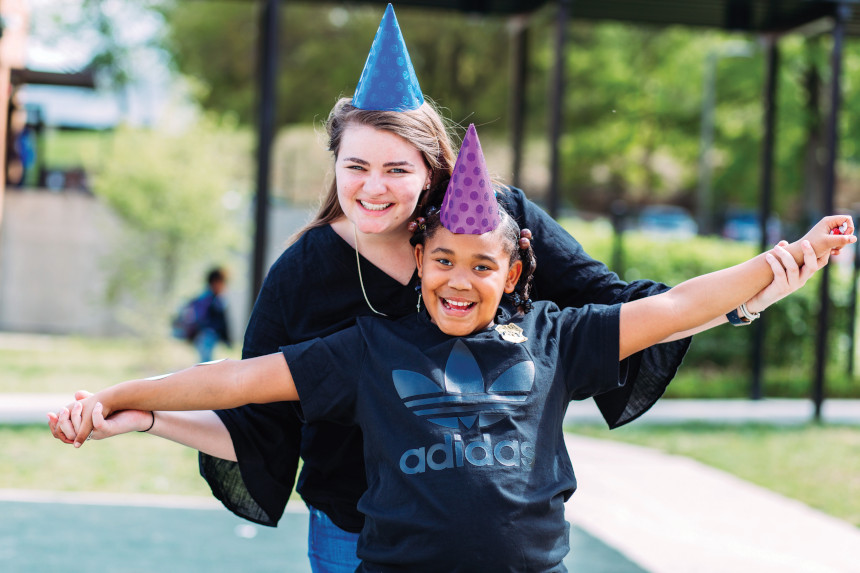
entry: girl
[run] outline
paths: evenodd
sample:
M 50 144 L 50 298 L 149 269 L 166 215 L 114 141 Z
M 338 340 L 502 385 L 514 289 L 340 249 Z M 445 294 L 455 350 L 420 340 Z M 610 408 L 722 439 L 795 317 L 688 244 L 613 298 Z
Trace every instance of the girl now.
M 270 269 L 253 310 L 244 338 L 243 359 L 267 355 L 284 346 L 332 334 L 354 324 L 357 318 L 381 313 L 393 319 L 412 313 L 415 307 L 416 264 L 408 240 L 407 223 L 429 203 L 438 206 L 452 172 L 455 156 L 445 124 L 436 109 L 421 96 L 413 109 L 372 109 L 364 95 L 374 90 L 357 89 L 358 101 L 346 97 L 335 103 L 325 127 L 333 157 L 334 179 L 315 218 Z M 93 434 L 93 440 L 140 429 L 200 450 L 200 470 L 218 499 L 241 517 L 267 525 L 276 525 L 293 488 L 300 456 L 303 462 L 296 489 L 310 508 L 309 554 L 313 571 L 354 571 L 356 541 L 365 521 L 356 504 L 367 488 L 359 428 L 325 421 L 302 421 L 290 403 L 256 404 L 212 412 L 120 412 Z M 668 290 L 667 286 L 646 280 L 624 283 L 602 263 L 589 257 L 576 240 L 518 189 L 505 189 L 499 198 L 513 218 L 540 238 L 534 249 L 541 263 L 533 277 L 532 299 L 549 300 L 563 308 L 626 302 Z M 656 346 L 630 357 L 627 384 L 596 399 L 610 428 L 623 425 L 641 414 L 661 393 L 674 374 L 689 345 L 689 331 L 674 342 Z M 774 265 L 776 280 L 746 302 L 750 312 L 758 312 L 803 284 L 817 267 L 811 251 L 801 271 L 788 254 L 778 250 L 786 267 Z M 68 407 L 49 417 L 53 435 L 68 444 L 75 435 Z M 392 10 L 388 9 L 377 37 L 400 35 Z M 722 315 L 707 326 L 727 322 Z
M 492 211 L 496 201 L 467 208 L 453 197 L 473 194 L 453 180 L 440 211 L 435 211 L 419 226 L 413 253 L 421 286 L 420 310 L 396 321 L 363 316 L 352 326 L 333 335 L 282 348 L 281 352 L 257 358 L 194 367 L 159 380 L 135 380 L 111 387 L 83 400 L 75 445 L 80 446 L 93 428 L 102 426 L 106 417 L 119 410 L 179 410 L 229 407 L 298 399 L 306 422 L 356 423 L 363 432 L 368 489 L 358 503 L 366 518 L 357 548 L 362 570 L 457 571 L 557 571 L 567 551 L 568 535 L 562 507 L 577 485 L 562 438 L 562 422 L 568 401 L 615 391 L 631 382 L 631 356 L 678 333 L 706 324 L 761 291 L 771 280 L 775 258 L 770 252 L 731 268 L 692 279 L 664 293 L 623 304 L 559 310 L 555 304 L 539 301 L 530 313 L 529 289 L 534 260 L 529 237 L 503 209 L 487 221 L 481 234 L 469 234 L 451 214 Z M 853 234 L 850 216 L 825 217 L 801 240 L 785 248 L 798 262 L 810 247 L 821 259 L 856 239 L 851 235 L 831 235 L 830 231 L 845 223 Z M 512 294 L 521 312 L 509 312 L 501 302 L 504 293 Z

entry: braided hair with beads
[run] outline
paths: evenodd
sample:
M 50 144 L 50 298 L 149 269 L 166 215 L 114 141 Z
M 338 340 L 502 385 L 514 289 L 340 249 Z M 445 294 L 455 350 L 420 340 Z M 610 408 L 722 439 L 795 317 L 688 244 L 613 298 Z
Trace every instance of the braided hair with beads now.
M 508 213 L 500 202 L 498 210 L 500 218 L 499 226 L 491 232 L 498 233 L 502 237 L 505 250 L 510 255 L 509 264 L 513 265 L 518 260 L 522 262 L 522 272 L 513 292 L 505 295 L 509 298 L 518 311 L 525 314 L 531 310 L 533 305 L 530 296 L 534 272 L 536 268 L 536 260 L 531 243 L 533 239 L 531 231 L 527 229 L 521 229 L 514 219 Z M 410 222 L 408 228 L 413 234 L 410 240 L 411 245 L 423 244 L 434 235 L 443 224 L 440 218 L 440 211 L 438 207 L 432 206 L 427 209 L 425 216 L 421 216 Z

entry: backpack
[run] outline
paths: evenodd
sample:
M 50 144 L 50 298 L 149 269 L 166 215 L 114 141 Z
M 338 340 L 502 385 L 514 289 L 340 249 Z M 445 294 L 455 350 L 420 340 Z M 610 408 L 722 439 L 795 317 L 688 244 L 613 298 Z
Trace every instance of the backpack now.
M 202 327 L 213 298 L 209 293 L 207 293 L 190 300 L 181 307 L 175 316 L 172 321 L 172 333 L 175 338 L 192 342 L 197 335 Z

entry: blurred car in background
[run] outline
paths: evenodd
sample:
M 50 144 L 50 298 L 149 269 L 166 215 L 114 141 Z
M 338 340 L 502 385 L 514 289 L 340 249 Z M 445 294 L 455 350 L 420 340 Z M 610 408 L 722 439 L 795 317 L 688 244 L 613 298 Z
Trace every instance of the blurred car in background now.
M 761 233 L 759 213 L 755 210 L 743 209 L 729 209 L 726 214 L 722 232 L 723 237 L 733 240 L 760 244 Z M 782 231 L 780 220 L 776 215 L 772 215 L 767 221 L 767 244 L 774 244 L 780 240 Z
M 671 205 L 650 205 L 641 210 L 638 219 L 638 229 L 643 232 L 660 237 L 671 238 L 684 238 L 695 236 L 698 231 L 698 225 L 688 212 L 684 208 Z

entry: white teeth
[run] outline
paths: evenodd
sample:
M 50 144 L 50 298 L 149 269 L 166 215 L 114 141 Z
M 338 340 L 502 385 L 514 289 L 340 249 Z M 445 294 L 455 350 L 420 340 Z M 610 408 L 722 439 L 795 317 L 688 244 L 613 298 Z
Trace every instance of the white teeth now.
M 381 211 L 389 207 L 392 203 L 378 204 L 374 204 L 363 201 L 360 201 L 361 204 L 365 209 L 373 211 Z
M 465 309 L 471 306 L 474 303 L 468 302 L 464 302 L 454 301 L 447 299 L 445 299 L 449 306 L 453 308 L 461 309 Z

